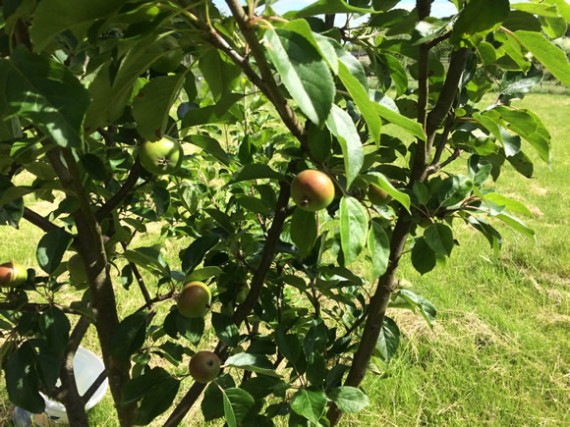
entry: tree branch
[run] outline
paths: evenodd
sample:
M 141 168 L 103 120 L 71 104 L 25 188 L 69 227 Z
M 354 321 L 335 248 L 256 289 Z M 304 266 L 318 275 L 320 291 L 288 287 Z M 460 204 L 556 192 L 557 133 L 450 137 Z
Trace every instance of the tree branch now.
M 91 323 L 86 316 L 82 316 L 74 328 L 71 334 L 65 351 L 64 362 L 60 370 L 60 379 L 62 384 L 61 388 L 62 392 L 61 400 L 65 406 L 68 417 L 69 423 L 71 427 L 84 427 L 89 425 L 84 403 L 80 397 L 77 387 L 73 363 L 76 352 Z
M 27 221 L 41 229 L 46 232 L 63 229 L 50 221 L 46 218 L 40 215 L 29 208 L 25 207 L 23 216 Z
M 142 167 L 137 158 L 128 176 L 124 183 L 117 193 L 115 194 L 101 206 L 95 215 L 98 222 L 100 222 L 113 212 L 132 191 L 134 188 L 142 172 Z
M 238 24 L 241 31 L 248 44 L 252 54 L 255 59 L 261 75 L 263 85 L 259 87 L 273 104 L 284 123 L 295 137 L 303 144 L 305 144 L 305 136 L 303 127 L 294 112 L 288 104 L 286 99 L 281 92 L 273 76 L 273 74 L 267 62 L 262 48 L 249 19 L 243 8 L 238 0 L 225 0 Z
M 65 313 L 75 315 L 82 315 L 83 313 L 73 309 L 69 307 L 56 304 L 40 303 L 29 303 L 21 304 L 13 302 L 0 302 L 0 310 L 4 310 L 24 312 L 44 312 L 54 307 L 60 310 Z
M 125 427 L 133 425 L 135 404 L 121 405 L 123 385 L 130 379 L 130 362 L 117 359 L 111 352 L 109 346 L 111 336 L 118 326 L 119 322 L 114 291 L 110 276 L 101 230 L 94 213 L 91 209 L 91 204 L 87 194 L 82 184 L 80 171 L 73 155 L 69 149 L 55 147 L 48 150 L 46 154 L 61 182 L 63 189 L 77 197 L 80 208 L 72 213 L 78 231 L 76 241 L 79 252 L 86 264 L 87 276 L 96 318 L 95 324 L 102 352 L 104 362 L 109 378 L 109 384 L 119 419 L 120 424 Z

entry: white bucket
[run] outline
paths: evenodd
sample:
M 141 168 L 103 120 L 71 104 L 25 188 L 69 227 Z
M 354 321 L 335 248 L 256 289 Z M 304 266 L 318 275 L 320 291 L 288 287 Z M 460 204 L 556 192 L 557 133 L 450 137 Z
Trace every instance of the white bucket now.
M 80 346 L 75 355 L 73 363 L 76 382 L 79 394 L 83 395 L 104 370 L 104 364 L 100 358 L 92 352 Z M 45 414 L 34 415 L 30 414 L 30 421 L 34 421 L 34 425 L 44 426 L 59 425 L 68 424 L 68 419 L 64 405 L 62 403 L 49 399 L 47 396 L 40 392 L 45 402 Z M 94 407 L 105 395 L 108 385 L 108 381 L 106 378 L 104 381 L 85 405 L 86 412 Z M 19 416 L 22 416 L 21 412 L 21 408 L 17 408 L 20 412 Z

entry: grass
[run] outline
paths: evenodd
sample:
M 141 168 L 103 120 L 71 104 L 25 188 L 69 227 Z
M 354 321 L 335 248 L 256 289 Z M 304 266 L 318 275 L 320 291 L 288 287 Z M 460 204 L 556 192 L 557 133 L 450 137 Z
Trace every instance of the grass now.
M 550 167 L 536 160 L 536 178 L 528 180 L 506 168 L 497 189 L 529 205 L 536 216 L 523 219 L 537 231 L 537 243 L 503 229 L 504 247 L 498 258 L 494 256 L 483 237 L 458 224 L 458 243 L 447 264 L 424 276 L 415 273 L 408 260 L 403 261 L 400 277 L 439 308 L 437 324 L 431 330 L 419 316 L 409 312 L 391 311 L 390 315 L 398 321 L 404 337 L 400 350 L 380 375 L 369 374 L 363 385 L 372 401 L 364 412 L 342 419 L 345 426 L 376 425 L 412 426 L 419 425 L 448 426 L 482 425 L 493 426 L 570 426 L 570 275 L 570 221 L 566 212 L 570 204 L 569 144 L 565 141 L 570 133 L 570 97 L 551 94 L 532 94 L 516 106 L 531 108 L 543 118 L 553 137 L 552 163 Z M 35 262 L 35 245 L 42 233 L 23 221 L 21 230 L 3 229 L 4 244 L 0 249 L 0 259 L 15 258 L 31 263 Z M 89 415 L 94 426 L 116 426 L 111 399 L 109 395 Z M 4 388 L 0 387 L 0 424 L 7 425 L 12 406 L 6 401 Z M 132 311 L 132 291 L 119 291 L 119 300 L 124 313 Z M 186 417 L 186 425 L 201 425 L 199 414 L 195 413 Z M 86 346 L 97 348 L 92 336 Z M 176 254 L 179 248 L 171 248 L 167 253 Z M 456 167 L 465 165 L 458 159 Z

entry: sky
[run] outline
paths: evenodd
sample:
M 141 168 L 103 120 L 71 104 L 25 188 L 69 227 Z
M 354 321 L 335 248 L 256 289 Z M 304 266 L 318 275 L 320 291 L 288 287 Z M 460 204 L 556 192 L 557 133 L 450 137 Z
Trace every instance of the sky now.
M 277 13 L 284 13 L 291 10 L 299 10 L 313 3 L 316 0 L 278 0 L 273 6 Z M 438 17 L 448 16 L 455 13 L 456 10 L 452 3 L 446 0 L 435 0 L 432 6 L 432 15 Z M 414 0 L 401 0 L 399 4 L 395 7 L 398 8 L 410 10 L 414 8 L 416 1 Z M 221 10 L 226 11 L 228 10 L 223 0 L 214 0 L 214 2 Z

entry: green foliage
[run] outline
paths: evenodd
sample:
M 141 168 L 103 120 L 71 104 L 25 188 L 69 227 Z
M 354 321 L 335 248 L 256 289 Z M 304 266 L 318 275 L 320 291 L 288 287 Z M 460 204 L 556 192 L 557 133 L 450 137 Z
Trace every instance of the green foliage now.
M 29 410 L 42 411 L 39 388 L 52 390 L 58 374 L 47 362 L 62 363 L 70 331 L 70 317 L 92 311 L 108 369 L 121 424 L 149 424 L 169 408 L 185 378 L 184 357 L 208 344 L 224 362 L 225 373 L 208 386 L 202 409 L 207 420 L 223 417 L 228 425 L 272 425 L 274 416 L 287 416 L 291 425 L 336 423 L 335 411 L 357 412 L 369 404 L 358 377 L 376 357 L 388 365 L 397 353 L 402 338 L 397 323 L 384 315 L 387 306 L 419 312 L 431 325 L 437 310 L 427 299 L 396 285 L 399 260 L 409 258 L 416 271 L 424 275 L 450 258 L 457 243 L 455 227 L 460 222 L 485 235 L 494 250 L 500 248 L 499 222 L 532 239 L 535 232 L 514 214 L 528 214 L 528 208 L 492 189 L 502 170 L 510 165 L 524 177 L 535 172 L 526 144 L 547 164 L 551 161 L 551 135 L 537 114 L 510 105 L 541 80 L 540 65 L 568 86 L 568 61 L 551 40 L 566 32 L 567 9 L 556 2 L 520 5 L 512 12 L 508 1 L 468 2 L 454 17 L 439 21 L 393 8 L 397 2 L 321 1 L 279 19 L 268 6 L 261 16 L 249 20 L 237 2 L 231 2 L 232 17 L 224 17 L 211 2 L 191 8 L 185 2 L 121 4 L 102 2 L 71 5 L 52 0 L 3 10 L 3 57 L 0 61 L 1 106 L 0 221 L 18 227 L 23 217 L 46 231 L 37 248 L 37 262 L 46 274 L 16 292 L 8 290 L 0 296 L 7 309 L 5 365 L 7 390 L 13 402 Z M 294 209 L 289 201 L 291 177 L 308 168 L 322 170 L 334 180 L 336 197 L 328 207 L 316 214 Z M 172 306 L 184 284 L 193 280 L 207 281 L 213 292 L 213 306 L 197 318 L 187 319 Z M 89 287 L 68 295 L 64 258 L 72 246 L 87 264 Z M 125 312 L 117 310 L 111 269 L 120 264 L 122 285 L 142 290 L 144 304 Z M 163 153 L 154 155 L 151 167 L 140 148 L 162 138 L 182 144 L 174 159 Z M 320 14 L 366 13 L 368 21 L 356 28 L 337 28 Z M 203 389 L 194 385 L 166 425 L 177 425 Z M 135 247 L 135 235 L 147 233 L 155 222 L 161 227 L 157 244 Z M 31 193 L 53 205 L 39 216 L 28 208 L 22 196 Z M 365 198 L 370 184 L 385 191 L 391 199 L 378 207 Z M 448 66 L 430 49 L 448 38 L 453 52 Z M 479 102 L 500 81 L 500 97 L 488 106 Z M 123 247 L 118 253 L 105 252 L 104 236 Z M 180 238 L 186 242 L 175 257 L 165 252 Z M 368 76 L 355 51 L 364 52 L 371 65 Z M 17 180 L 24 173 L 33 177 L 33 186 L 21 186 Z M 465 172 L 451 165 L 459 158 L 468 160 Z M 156 65 L 168 56 L 176 59 L 170 68 Z M 417 8 L 429 15 L 429 1 L 420 0 Z M 174 366 L 171 371 L 155 365 L 164 358 Z M 366 278 L 379 281 L 371 294 Z M 363 330 L 375 339 L 360 341 Z M 526 27 L 538 23 L 544 34 Z M 371 274 L 361 274 L 358 259 Z M 151 281 L 141 275 L 140 268 L 150 273 Z

